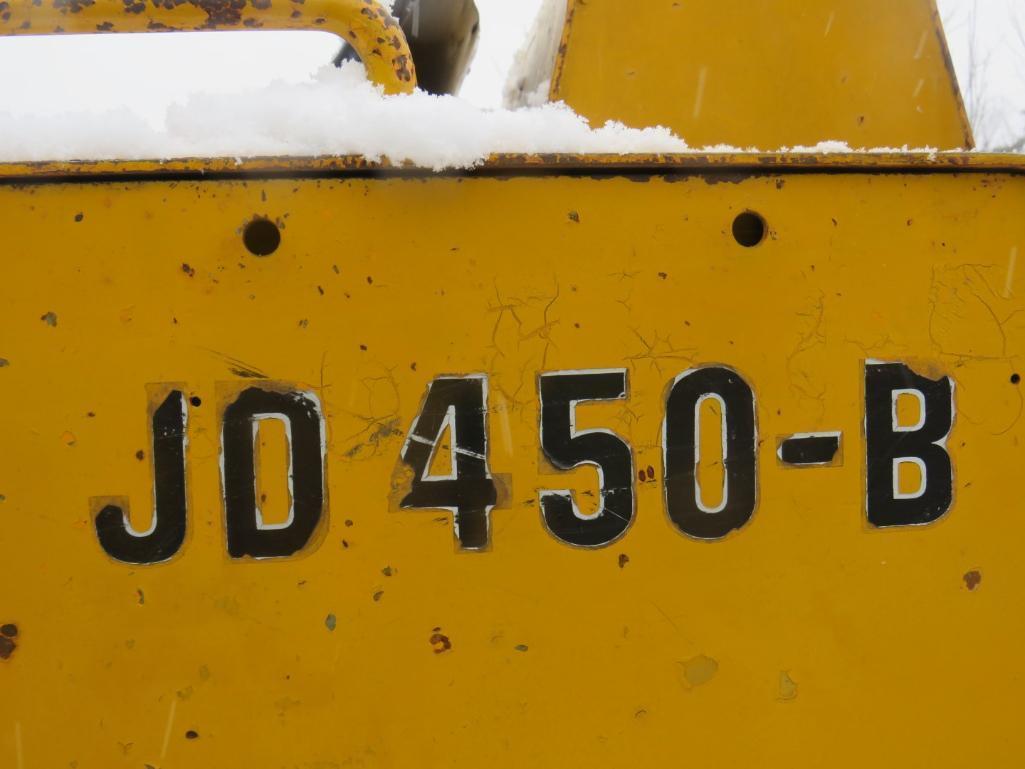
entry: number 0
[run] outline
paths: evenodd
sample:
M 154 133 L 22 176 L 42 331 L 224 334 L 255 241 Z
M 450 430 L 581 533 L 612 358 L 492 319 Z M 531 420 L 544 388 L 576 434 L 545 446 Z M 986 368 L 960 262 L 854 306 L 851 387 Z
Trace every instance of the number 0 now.
M 750 387 L 738 373 L 725 367 L 708 367 L 687 371 L 675 380 L 667 397 L 663 436 L 665 491 L 666 510 L 672 523 L 684 534 L 698 539 L 709 540 L 720 539 L 745 525 L 753 515 L 757 500 L 757 433 L 754 394 Z M 697 467 L 699 459 L 700 424 L 699 413 L 701 405 L 708 398 L 717 399 L 722 407 L 723 462 L 725 470 L 722 503 L 714 508 L 704 506 L 697 478 Z

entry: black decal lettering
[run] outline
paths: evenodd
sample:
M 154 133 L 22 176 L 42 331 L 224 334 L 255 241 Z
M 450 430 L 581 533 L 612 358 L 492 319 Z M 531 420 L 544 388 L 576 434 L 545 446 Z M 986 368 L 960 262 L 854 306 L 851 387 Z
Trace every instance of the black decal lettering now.
M 453 512 L 455 535 L 461 549 L 480 550 L 487 548 L 490 542 L 490 511 L 497 502 L 497 489 L 488 469 L 487 424 L 487 381 L 485 377 L 445 377 L 436 379 L 429 385 L 423 405 L 403 448 L 402 459 L 413 471 L 410 491 L 402 500 L 401 507 L 405 509 L 445 509 Z M 446 429 L 450 431 L 452 470 L 447 475 L 435 477 L 430 475 L 431 464 Z
M 757 502 L 757 432 L 754 394 L 750 387 L 738 373 L 725 367 L 709 367 L 687 371 L 675 381 L 667 398 L 663 437 L 666 510 L 671 520 L 680 531 L 694 538 L 708 540 L 720 539 L 745 525 L 753 515 Z M 699 410 L 704 398 L 718 398 L 722 407 L 723 432 L 724 486 L 721 505 L 710 510 L 703 503 L 697 477 L 699 454 Z
M 223 475 L 228 550 L 231 558 L 267 558 L 291 556 L 304 548 L 310 540 L 324 512 L 324 442 L 322 418 L 319 404 L 313 396 L 300 392 L 278 392 L 253 387 L 245 390 L 225 410 L 222 429 Z M 258 422 L 262 419 L 279 419 L 285 423 L 289 443 L 291 504 L 288 522 L 280 527 L 262 524 L 256 498 L 256 473 L 254 447 Z
M 840 433 L 795 434 L 781 441 L 777 455 L 783 464 L 796 467 L 807 467 L 826 466 L 831 464 L 835 461 L 840 448 L 841 438 Z
M 133 530 L 123 509 L 115 505 L 107 505 L 96 514 L 95 523 L 98 539 L 104 550 L 116 560 L 134 564 L 153 564 L 168 560 L 178 552 L 184 541 L 187 523 L 186 470 L 185 466 L 187 407 L 183 393 L 174 389 L 152 413 L 152 462 L 154 473 L 154 509 L 151 530 L 140 534 Z
M 878 527 L 920 525 L 934 522 L 949 510 L 953 497 L 953 467 L 945 443 L 953 426 L 954 410 L 953 402 L 954 384 L 948 376 L 934 381 L 916 374 L 907 366 L 899 363 L 867 363 L 865 367 L 866 431 L 866 506 L 869 523 Z M 897 415 L 898 399 L 903 394 L 919 400 L 919 422 L 914 425 L 899 425 Z M 913 463 L 919 468 L 921 487 L 913 493 L 902 493 L 898 487 L 899 467 L 903 463 Z
M 570 491 L 543 491 L 539 497 L 545 526 L 561 541 L 580 547 L 604 547 L 614 542 L 626 533 L 635 515 L 633 458 L 630 447 L 622 438 L 607 430 L 576 431 L 576 408 L 580 402 L 624 399 L 627 394 L 627 375 L 625 370 L 612 371 L 560 372 L 540 375 L 539 385 L 541 408 L 541 445 L 546 457 L 559 470 L 571 470 L 582 465 L 594 465 L 598 470 L 601 500 L 598 513 L 586 517 L 581 515 Z

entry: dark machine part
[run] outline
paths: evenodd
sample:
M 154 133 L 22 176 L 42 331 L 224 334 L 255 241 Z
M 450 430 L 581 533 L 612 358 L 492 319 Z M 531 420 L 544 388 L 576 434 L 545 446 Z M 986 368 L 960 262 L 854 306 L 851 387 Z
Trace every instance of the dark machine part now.
M 475 51 L 479 33 L 479 14 L 474 0 L 395 0 L 392 11 L 406 35 L 416 68 L 419 87 L 432 94 L 454 94 L 459 90 Z M 358 60 L 358 56 L 350 44 L 345 44 L 334 60 L 337 67 L 345 60 Z

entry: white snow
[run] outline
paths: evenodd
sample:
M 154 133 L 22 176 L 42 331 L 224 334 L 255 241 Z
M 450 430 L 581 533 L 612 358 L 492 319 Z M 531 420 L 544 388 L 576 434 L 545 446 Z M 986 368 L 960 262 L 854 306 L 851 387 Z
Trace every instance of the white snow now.
M 687 144 L 662 127 L 632 129 L 613 122 L 596 129 L 562 103 L 515 110 L 478 108 L 453 96 L 436 97 L 419 91 L 410 95 L 387 96 L 367 80 L 362 64 L 348 63 L 341 68 L 323 67 L 309 83 L 277 83 L 247 92 L 221 95 L 197 94 L 168 109 L 162 130 L 127 109 L 101 114 L 82 113 L 51 116 L 14 115 L 0 112 L 0 161 L 166 159 L 188 157 L 224 157 L 356 155 L 437 170 L 478 165 L 493 153 L 667 153 L 687 151 Z
M 360 63 L 347 63 L 342 67 L 325 66 L 307 83 L 278 82 L 249 91 L 227 94 L 196 94 L 168 108 L 162 128 L 126 108 L 100 114 L 26 115 L 0 112 L 0 161 L 123 160 L 165 160 L 174 158 L 361 155 L 374 162 L 383 160 L 437 170 L 478 166 L 492 154 L 513 153 L 645 154 L 650 153 L 757 154 L 761 150 L 721 145 L 693 149 L 665 127 L 634 129 L 612 121 L 596 129 L 562 102 L 515 109 L 486 109 L 452 96 L 434 96 L 421 91 L 408 95 L 388 96 L 368 80 Z M 813 146 L 781 149 L 789 153 L 836 153 L 937 152 L 904 148 L 851 149 L 845 142 L 825 141 Z

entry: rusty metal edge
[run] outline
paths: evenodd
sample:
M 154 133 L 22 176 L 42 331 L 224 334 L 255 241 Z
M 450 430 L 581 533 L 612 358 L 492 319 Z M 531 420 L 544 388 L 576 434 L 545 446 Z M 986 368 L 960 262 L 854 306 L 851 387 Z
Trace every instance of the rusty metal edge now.
M 362 156 L 181 159 L 162 161 L 96 161 L 0 163 L 0 184 L 53 182 L 155 180 L 172 178 L 333 177 L 357 176 L 364 177 L 505 176 L 556 175 L 600 176 L 619 175 L 681 175 L 809 173 L 941 173 L 961 172 L 1025 174 L 1025 155 L 958 152 L 911 152 L 907 153 L 748 153 L 637 155 L 583 155 L 575 154 L 541 155 L 513 154 L 493 155 L 477 167 L 439 172 L 410 165 L 368 161 Z
M 965 142 L 964 149 L 971 150 L 976 146 L 973 132 L 967 112 L 955 67 L 951 55 L 941 15 L 938 7 L 937 0 L 926 0 L 929 6 L 932 22 L 937 36 L 941 54 L 958 112 L 963 137 Z

